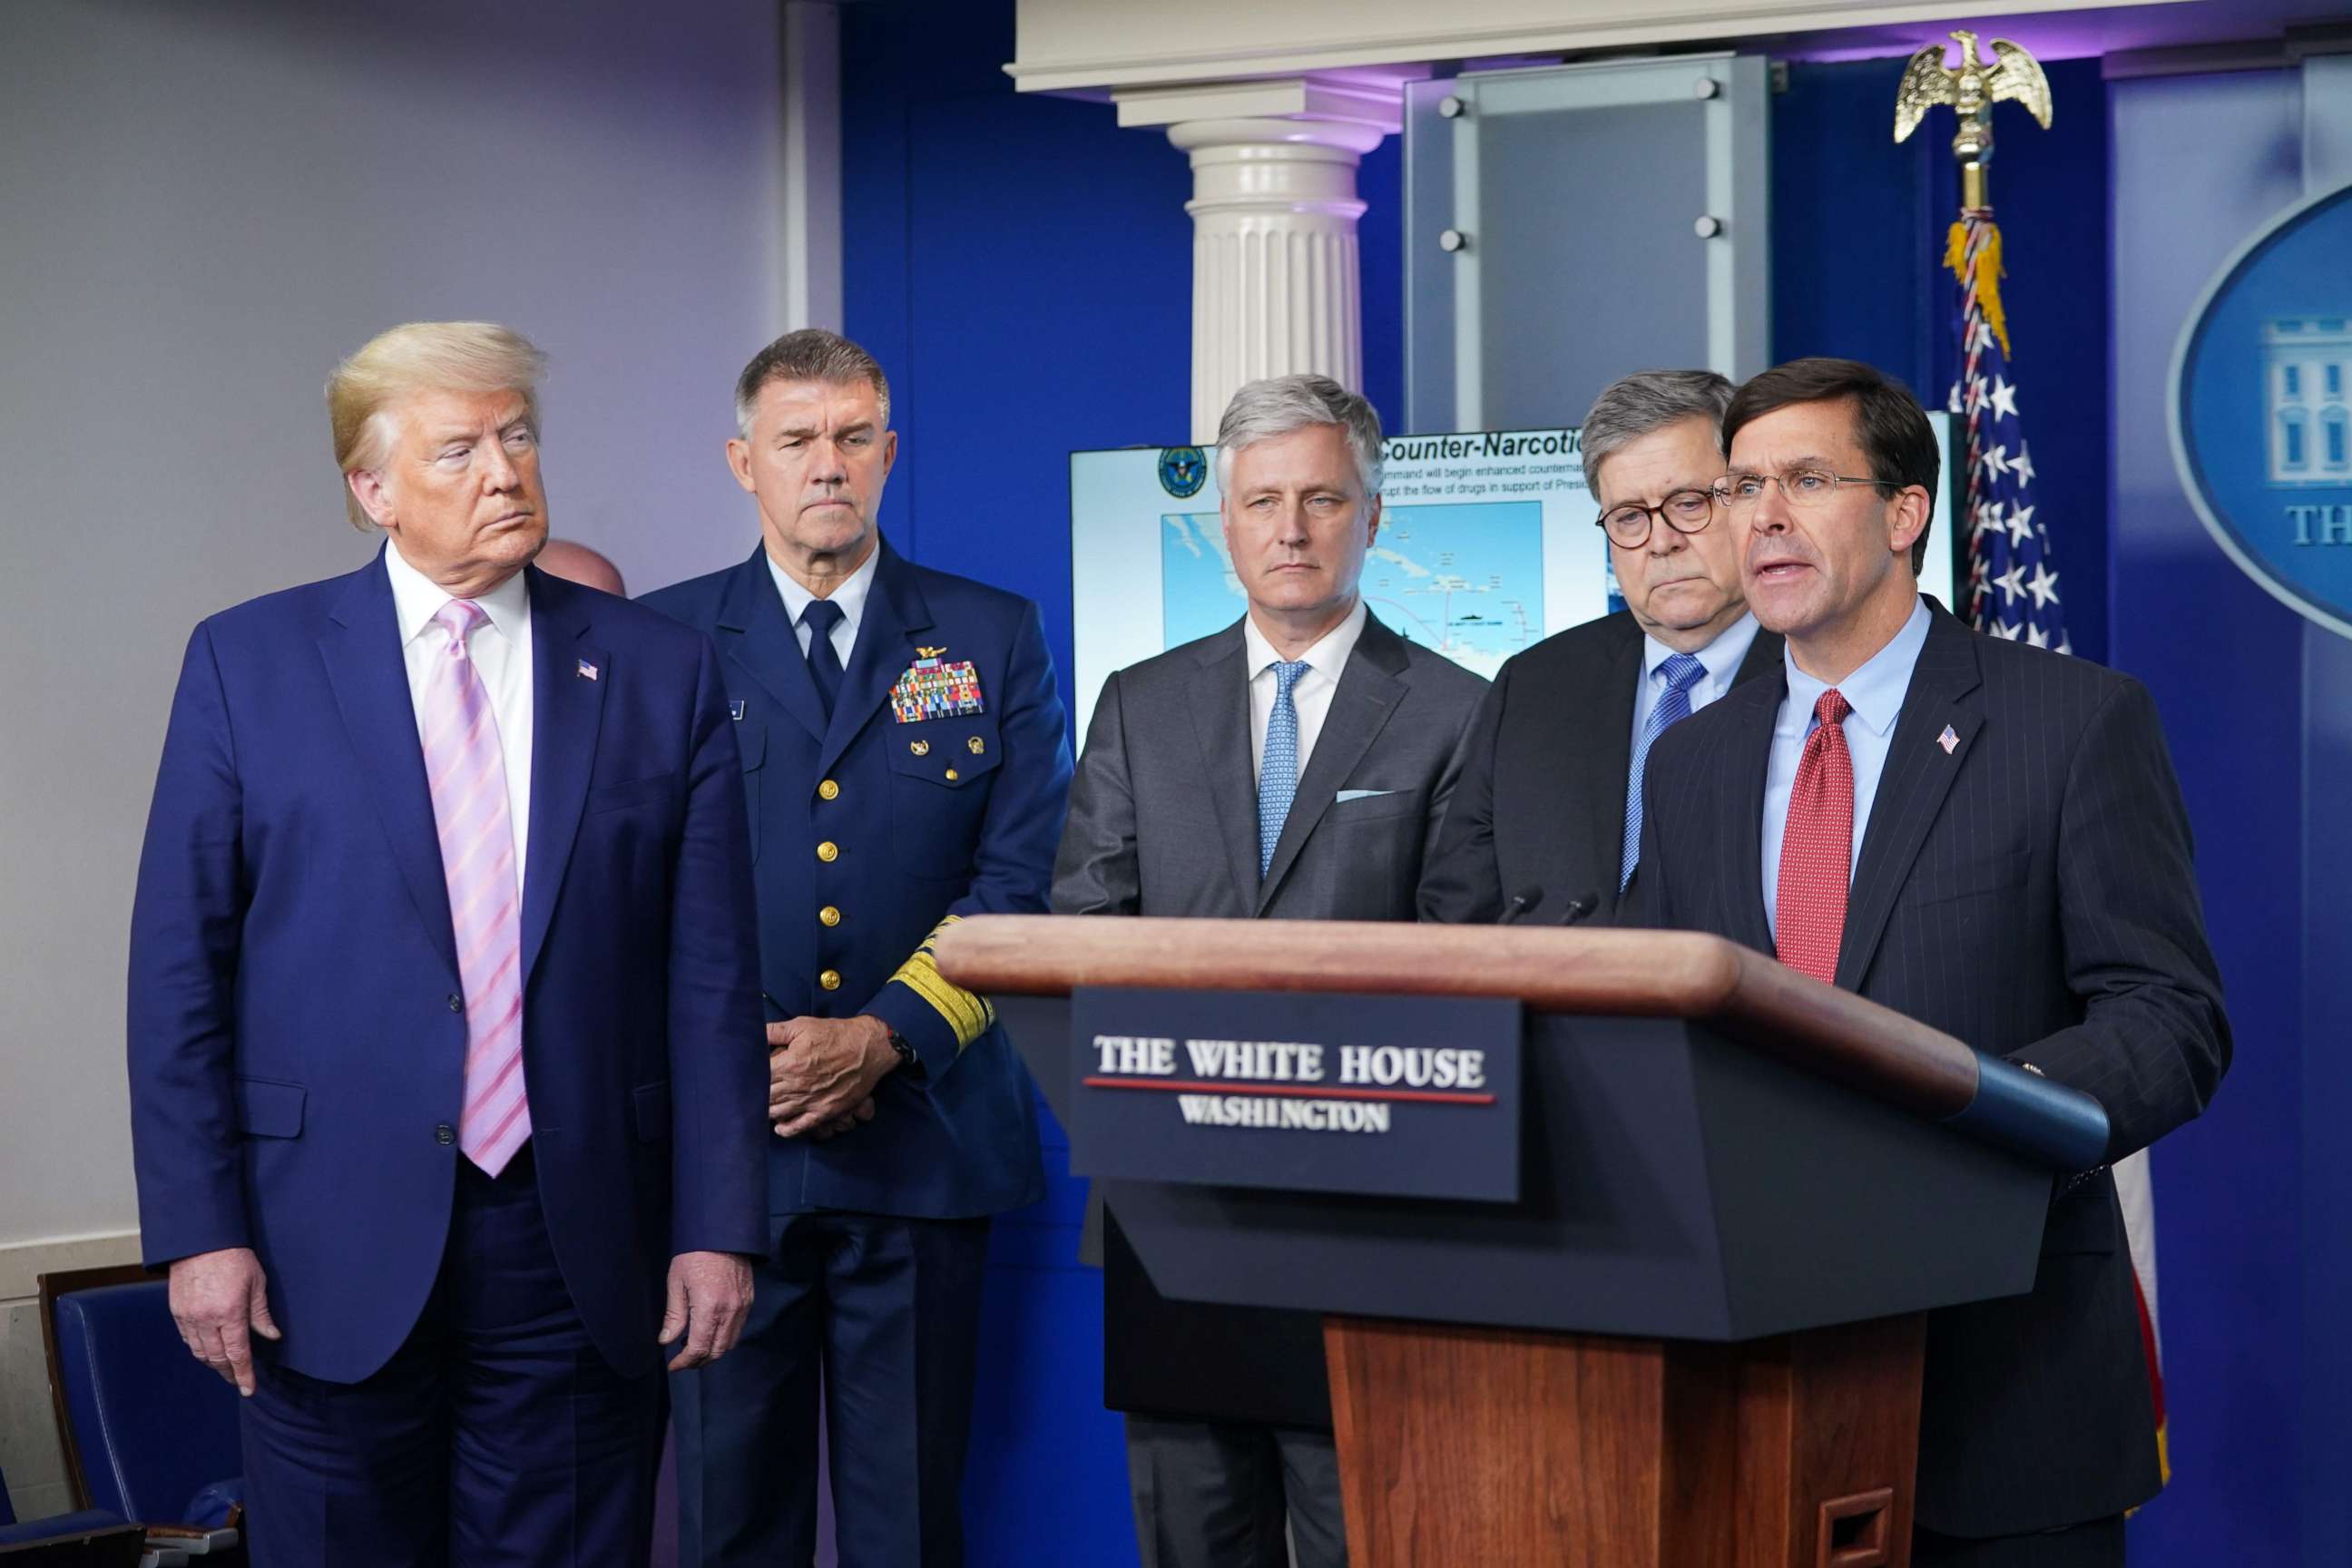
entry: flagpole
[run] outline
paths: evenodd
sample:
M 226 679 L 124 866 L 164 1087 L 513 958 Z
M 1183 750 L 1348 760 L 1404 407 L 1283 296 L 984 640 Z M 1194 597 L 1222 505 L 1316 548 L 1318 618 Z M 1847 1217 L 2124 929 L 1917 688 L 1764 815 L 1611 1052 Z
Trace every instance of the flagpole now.
M 1960 64 L 1948 68 L 1942 44 L 1929 45 L 1912 57 L 1898 89 L 1894 140 L 1903 142 L 1935 107 L 1951 106 L 1958 122 L 1950 146 L 1961 170 L 1961 208 L 1948 232 L 1944 266 L 1957 279 L 1960 373 L 1952 393 L 1952 410 L 1965 416 L 1966 517 L 1970 531 L 1967 615 L 1979 632 L 2068 653 L 2048 520 L 2038 516 L 2031 488 L 2033 473 L 2010 366 L 2011 339 L 1999 286 L 2004 274 L 2001 237 L 1990 201 L 1990 167 L 1993 153 L 1992 105 L 2003 100 L 2020 101 L 2045 130 L 2053 112 L 2047 78 L 2029 53 L 2008 40 L 1992 40 L 1993 62 L 1979 59 L 1973 33 L 1956 31 Z M 2159 1473 L 2168 1482 L 2170 1463 L 2158 1325 L 2153 1193 L 2147 1154 L 2143 1150 L 2115 1164 L 2113 1171 L 2133 1269 L 2136 1302 L 2155 1416 Z

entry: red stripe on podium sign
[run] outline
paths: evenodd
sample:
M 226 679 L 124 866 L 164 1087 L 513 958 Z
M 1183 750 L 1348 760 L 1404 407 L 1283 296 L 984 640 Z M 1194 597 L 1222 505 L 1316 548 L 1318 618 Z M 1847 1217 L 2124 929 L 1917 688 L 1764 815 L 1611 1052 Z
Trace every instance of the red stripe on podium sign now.
M 1496 1102 L 1493 1094 L 1402 1089 L 1355 1089 L 1134 1078 L 1091 1076 L 1082 1080 L 1085 1087 L 1220 1094 L 1466 1105 L 1491 1105 Z

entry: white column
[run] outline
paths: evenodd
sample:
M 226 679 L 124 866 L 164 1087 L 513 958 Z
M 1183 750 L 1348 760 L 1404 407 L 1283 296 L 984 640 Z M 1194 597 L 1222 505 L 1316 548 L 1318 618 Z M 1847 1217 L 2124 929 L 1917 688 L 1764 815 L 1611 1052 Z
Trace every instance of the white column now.
M 815 326 L 839 331 L 844 322 L 842 275 L 839 26 L 838 6 L 830 0 L 791 0 L 782 6 L 782 181 L 783 231 L 781 237 L 780 301 L 783 331 Z
M 1252 379 L 1303 372 L 1321 373 L 1357 391 L 1362 384 L 1361 306 L 1357 226 L 1367 207 L 1355 192 L 1360 157 L 1401 126 L 1401 91 L 1397 83 L 1298 79 L 1124 92 L 1116 95 L 1123 126 L 1165 126 L 1171 143 L 1188 154 L 1194 173 L 1193 302 L 1191 419 L 1193 440 L 1210 442 L 1233 391 Z

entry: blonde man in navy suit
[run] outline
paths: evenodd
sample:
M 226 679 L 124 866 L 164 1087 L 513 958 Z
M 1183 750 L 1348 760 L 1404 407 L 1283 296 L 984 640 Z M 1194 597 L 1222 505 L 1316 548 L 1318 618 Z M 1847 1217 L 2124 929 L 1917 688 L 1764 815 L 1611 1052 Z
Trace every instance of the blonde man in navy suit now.
M 761 1247 L 761 1080 L 751 901 L 734 731 L 710 640 L 635 605 L 559 580 L 530 564 L 547 539 L 534 347 L 504 326 L 427 321 L 383 333 L 336 370 L 328 398 L 351 518 L 386 541 L 359 571 L 251 601 L 205 619 L 192 636 L 164 744 L 131 917 L 128 1049 L 142 1240 L 190 1352 L 237 1384 L 255 1563 L 642 1562 L 648 1545 L 663 1368 L 708 1364 L 733 1343 L 753 1289 L 745 1256 Z

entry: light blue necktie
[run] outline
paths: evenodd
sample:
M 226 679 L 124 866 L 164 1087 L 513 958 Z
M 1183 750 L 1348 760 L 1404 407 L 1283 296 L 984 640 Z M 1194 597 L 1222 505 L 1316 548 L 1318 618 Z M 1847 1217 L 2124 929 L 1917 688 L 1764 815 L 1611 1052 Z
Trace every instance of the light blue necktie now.
M 1274 663 L 1276 687 L 1266 726 L 1258 784 L 1257 799 L 1262 879 L 1267 873 L 1297 790 L 1298 765 L 1298 721 L 1292 692 L 1297 680 L 1310 667 L 1303 661 Z
M 1628 793 L 1619 891 L 1622 892 L 1637 868 L 1643 816 L 1643 795 L 1646 759 L 1654 742 L 1664 730 L 1691 713 L 1690 691 L 1706 673 L 1705 665 L 1694 656 L 1675 652 L 1660 664 L 1656 672 L 1666 678 L 1667 689 L 1653 709 L 1633 752 L 1629 771 Z

